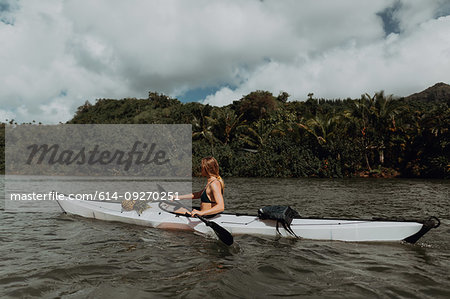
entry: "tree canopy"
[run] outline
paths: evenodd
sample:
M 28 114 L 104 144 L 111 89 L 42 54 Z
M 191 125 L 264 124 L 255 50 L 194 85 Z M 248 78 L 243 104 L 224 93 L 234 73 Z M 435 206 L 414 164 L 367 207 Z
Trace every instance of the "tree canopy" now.
M 450 178 L 450 147 L 449 143 L 450 97 L 429 100 L 430 89 L 427 89 L 427 96 L 421 97 L 417 94 L 410 98 L 396 98 L 381 91 L 371 95 L 366 93 L 357 99 L 315 99 L 311 93 L 306 101 L 288 101 L 289 96 L 285 91 L 276 96 L 267 91 L 256 90 L 225 107 L 215 107 L 195 102 L 187 104 L 155 92 L 150 92 L 147 99 L 128 98 L 119 100 L 111 99 L 98 99 L 94 105 L 88 102 L 79 107 L 69 124 L 191 124 L 193 145 L 193 175 L 199 175 L 199 162 L 202 157 L 212 155 L 218 159 L 223 175 L 230 176 L 282 177 L 343 177 L 366 176 L 390 176 L 444 178 Z

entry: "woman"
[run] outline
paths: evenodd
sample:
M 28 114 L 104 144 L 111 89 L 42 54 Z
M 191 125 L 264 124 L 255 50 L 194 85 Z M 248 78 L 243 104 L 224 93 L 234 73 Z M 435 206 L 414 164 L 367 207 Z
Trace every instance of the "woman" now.
M 219 176 L 219 166 L 217 160 L 213 157 L 207 157 L 202 159 L 201 164 L 201 175 L 207 177 L 207 183 L 204 189 L 201 191 L 189 194 L 179 196 L 178 199 L 194 199 L 201 198 L 201 203 L 200 210 L 193 209 L 191 212 L 183 208 L 177 210 L 176 213 L 180 213 L 183 214 L 188 213 L 192 216 L 198 215 L 202 216 L 219 214 L 224 211 L 224 201 L 223 197 L 224 183 L 223 179 Z

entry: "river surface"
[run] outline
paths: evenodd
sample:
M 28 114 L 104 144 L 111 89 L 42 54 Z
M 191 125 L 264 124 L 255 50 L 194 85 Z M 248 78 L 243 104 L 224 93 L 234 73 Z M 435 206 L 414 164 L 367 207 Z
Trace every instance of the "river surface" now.
M 317 298 L 450 298 L 450 182 L 433 180 L 375 179 L 324 180 L 320 179 L 268 179 L 228 178 L 226 182 L 225 196 L 227 212 L 255 212 L 259 207 L 276 204 L 290 205 L 303 216 L 365 218 L 376 216 L 389 217 L 422 218 L 433 215 L 441 219 L 441 227 L 430 231 L 415 245 L 399 243 L 351 243 L 334 241 L 297 240 L 269 237 L 237 236 L 233 246 L 227 247 L 216 240 L 189 232 L 161 230 L 118 223 L 111 223 L 65 215 L 58 211 L 42 213 L 5 211 L 4 199 L 0 201 L 0 297 L 89 298 L 142 298 L 179 297 L 183 298 L 218 297 L 262 298 L 283 296 Z M 204 180 L 194 179 L 193 190 L 202 189 Z M 2 189 L 4 179 L 0 177 Z

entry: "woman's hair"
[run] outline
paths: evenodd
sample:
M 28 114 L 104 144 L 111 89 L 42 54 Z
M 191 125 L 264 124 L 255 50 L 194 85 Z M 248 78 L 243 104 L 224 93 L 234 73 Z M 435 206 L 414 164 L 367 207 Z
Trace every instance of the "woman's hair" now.
M 202 168 L 208 176 L 212 176 L 217 178 L 221 184 L 223 189 L 225 185 L 223 180 L 220 176 L 219 173 L 219 166 L 217 161 L 214 157 L 210 156 L 206 157 L 201 160 L 201 166 Z

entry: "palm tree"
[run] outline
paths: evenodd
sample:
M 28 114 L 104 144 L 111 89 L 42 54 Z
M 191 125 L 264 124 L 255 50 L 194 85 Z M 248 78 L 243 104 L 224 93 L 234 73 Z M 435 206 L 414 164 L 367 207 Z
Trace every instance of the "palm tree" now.
M 304 120 L 303 123 L 298 123 L 298 126 L 304 129 L 311 134 L 316 137 L 317 140 L 320 145 L 327 143 L 330 138 L 336 135 L 337 129 L 339 124 L 340 116 L 334 114 L 325 114 L 317 113 L 314 116 Z
M 267 118 L 260 119 L 251 125 L 251 126 L 244 122 L 240 125 L 238 130 L 240 139 L 244 144 L 253 148 L 264 146 L 267 142 L 270 137 L 275 136 L 283 136 L 289 133 L 293 132 L 293 126 L 295 123 L 295 117 L 294 113 L 285 112 L 281 109 L 271 113 Z
M 247 125 L 240 127 L 238 131 L 240 140 L 244 146 L 247 146 L 251 148 L 258 148 L 264 145 L 267 141 L 269 137 L 272 133 L 274 127 L 267 120 L 261 119 L 255 123 L 251 126 Z
M 236 115 L 235 111 L 227 107 L 225 108 L 217 108 L 212 111 L 211 115 L 214 120 L 212 123 L 215 134 L 224 146 L 228 144 L 236 137 L 237 131 L 241 126 L 245 125 L 246 120 L 242 121 L 243 113 Z
M 374 149 L 378 152 L 379 161 L 380 165 L 384 164 L 386 146 L 391 143 L 392 133 L 397 130 L 396 123 L 396 116 L 403 110 L 403 104 L 395 99 L 390 95 L 386 97 L 382 91 L 371 96 L 367 93 L 362 95 L 360 99 L 354 102 L 354 106 L 349 110 L 345 111 L 344 115 L 359 133 L 356 137 L 360 139 L 364 152 L 364 156 L 367 167 L 371 172 L 372 169 L 369 160 L 369 156 Z
M 218 122 L 213 118 L 206 115 L 204 109 L 200 109 L 200 118 L 194 115 L 192 121 L 192 127 L 193 131 L 192 136 L 193 140 L 206 139 L 210 144 L 212 148 L 216 142 L 221 141 L 213 134 L 214 125 Z

